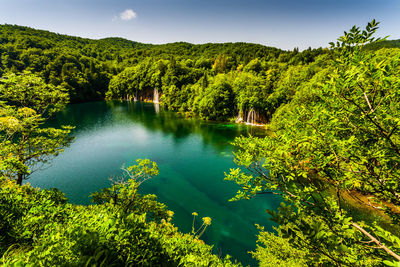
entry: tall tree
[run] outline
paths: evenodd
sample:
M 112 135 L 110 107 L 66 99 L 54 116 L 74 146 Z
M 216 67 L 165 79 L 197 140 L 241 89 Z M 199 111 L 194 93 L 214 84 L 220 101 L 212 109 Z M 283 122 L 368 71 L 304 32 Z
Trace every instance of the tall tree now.
M 68 101 L 68 95 L 63 88 L 47 84 L 39 77 L 29 73 L 25 73 L 20 75 L 11 74 L 3 76 L 0 81 L 0 141 L 1 157 L 0 171 L 6 176 L 12 179 L 16 179 L 18 184 L 22 184 L 23 179 L 28 177 L 30 173 L 50 161 L 53 157 L 58 155 L 73 139 L 69 136 L 72 126 L 63 126 L 59 129 L 48 127 L 43 125 L 50 116 L 59 111 L 65 106 Z

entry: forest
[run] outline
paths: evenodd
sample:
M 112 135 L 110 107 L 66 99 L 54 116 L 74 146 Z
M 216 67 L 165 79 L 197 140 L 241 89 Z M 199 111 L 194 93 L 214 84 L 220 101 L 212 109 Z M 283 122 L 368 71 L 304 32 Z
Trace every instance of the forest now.
M 173 213 L 153 195 L 141 195 L 137 192 L 142 182 L 159 174 L 157 164 L 145 159 L 125 169 L 127 177 L 92 195 L 95 205 L 83 206 L 70 204 L 60 190 L 39 190 L 23 183 L 32 171 L 61 153 L 73 140 L 70 134 L 74 126 L 58 128 L 42 127 L 48 119 L 71 103 L 109 99 L 156 101 L 166 108 L 190 117 L 199 117 L 205 120 L 224 121 L 264 125 L 267 137 L 237 137 L 235 143 L 234 161 L 238 168 L 226 170 L 225 179 L 236 183 L 240 189 L 232 201 L 248 199 L 264 194 L 278 194 L 284 199 L 279 209 L 267 211 L 278 225 L 272 233 L 260 226 L 256 250 L 250 253 L 263 266 L 400 266 L 400 105 L 400 41 L 375 38 L 379 23 L 373 20 L 364 28 L 354 26 L 326 48 L 287 51 L 250 43 L 215 43 L 196 45 L 184 42 L 159 45 L 145 44 L 117 38 L 95 40 L 69 36 L 15 25 L 0 25 L 0 234 L 0 263 L 10 267 L 29 264 L 42 266 L 57 265 L 86 266 L 90 265 L 195 266 L 231 266 L 241 264 L 229 258 L 220 258 L 199 238 L 211 223 L 211 218 L 203 217 L 199 229 L 193 228 L 191 233 L 183 234 L 172 223 Z M 193 220 L 199 215 L 193 212 Z

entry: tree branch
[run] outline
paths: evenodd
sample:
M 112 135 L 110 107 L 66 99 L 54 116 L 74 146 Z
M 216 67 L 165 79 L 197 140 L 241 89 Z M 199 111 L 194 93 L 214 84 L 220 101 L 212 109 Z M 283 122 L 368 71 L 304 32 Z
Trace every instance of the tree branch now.
M 398 261 L 400 261 L 400 257 L 399 255 L 395 253 L 383 244 L 377 239 L 356 223 L 352 222 L 351 225 L 357 229 L 369 238 L 372 239 L 370 240 L 379 246 L 375 248 L 386 250 L 385 251 L 393 257 Z

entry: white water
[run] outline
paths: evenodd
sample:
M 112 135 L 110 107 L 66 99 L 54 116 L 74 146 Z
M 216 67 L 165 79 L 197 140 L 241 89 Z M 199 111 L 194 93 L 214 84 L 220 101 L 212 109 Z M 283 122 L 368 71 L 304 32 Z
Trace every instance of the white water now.
M 240 110 L 237 117 L 236 118 L 235 122 L 238 123 L 242 123 L 244 121 L 243 118 L 243 112 Z
M 248 113 L 247 120 L 246 119 L 246 124 L 255 125 L 258 117 L 258 115 L 252 107 Z
M 153 103 L 159 103 L 159 93 L 157 89 L 158 88 L 154 88 L 154 90 Z
M 237 116 L 235 120 L 236 123 L 243 123 L 254 126 L 261 126 L 265 125 L 263 124 L 259 121 L 260 119 L 260 117 L 258 113 L 252 108 L 247 112 L 247 114 L 241 110 L 239 111 Z

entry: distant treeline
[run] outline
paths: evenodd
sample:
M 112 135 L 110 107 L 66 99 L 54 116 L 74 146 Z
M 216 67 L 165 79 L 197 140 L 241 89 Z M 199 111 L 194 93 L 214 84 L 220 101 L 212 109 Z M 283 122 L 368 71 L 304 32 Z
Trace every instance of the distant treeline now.
M 262 123 L 268 121 L 278 107 L 290 101 L 298 88 L 321 82 L 329 71 L 330 61 L 330 50 L 321 48 L 304 50 L 300 52 L 296 47 L 292 52 L 257 44 L 241 43 L 204 44 L 196 45 L 182 42 L 159 45 L 145 44 L 118 38 L 108 38 L 96 40 L 68 36 L 21 26 L 7 25 L 0 25 L 0 73 L 29 71 L 43 77 L 47 83 L 67 88 L 72 102 L 99 100 L 104 98 L 153 100 L 154 92 L 160 97 L 160 101 L 168 108 L 207 119 L 222 120 L 236 119 L 240 121 L 257 122 Z M 370 48 L 375 50 L 384 47 L 400 47 L 399 40 L 382 42 Z

